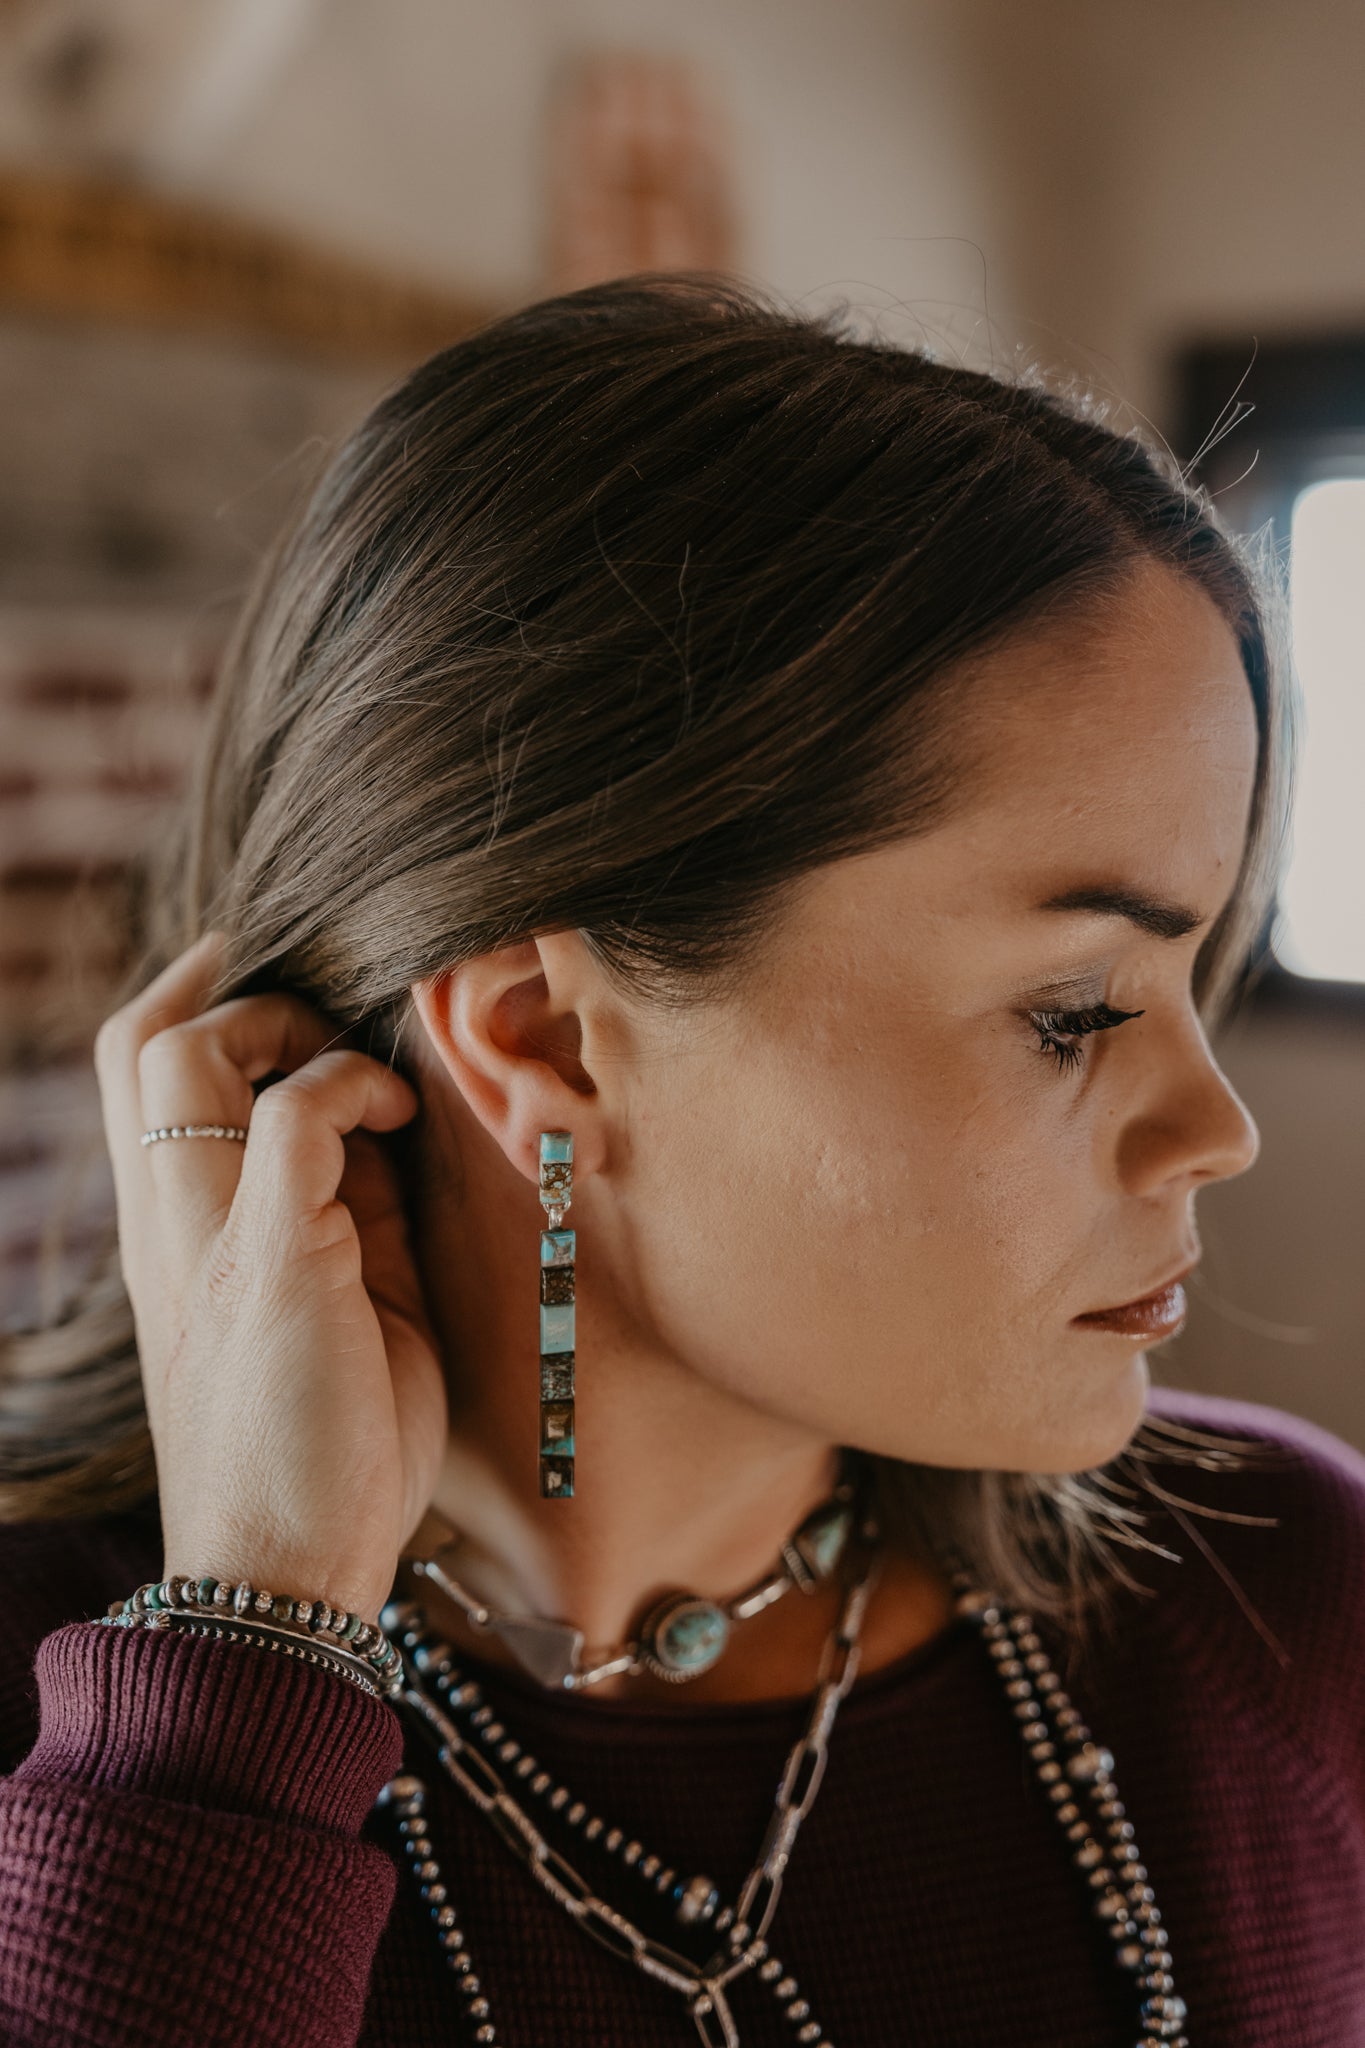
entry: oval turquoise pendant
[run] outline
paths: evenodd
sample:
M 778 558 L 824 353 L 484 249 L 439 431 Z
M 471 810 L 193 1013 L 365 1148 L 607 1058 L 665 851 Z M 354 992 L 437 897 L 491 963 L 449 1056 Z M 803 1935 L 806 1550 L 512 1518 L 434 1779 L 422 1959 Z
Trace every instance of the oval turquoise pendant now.
M 648 1618 L 641 1632 L 641 1653 L 648 1667 L 663 1678 L 677 1683 L 699 1675 L 715 1664 L 727 1644 L 731 1626 L 728 1616 L 717 1604 L 697 1596 L 681 1595 L 661 1603 Z

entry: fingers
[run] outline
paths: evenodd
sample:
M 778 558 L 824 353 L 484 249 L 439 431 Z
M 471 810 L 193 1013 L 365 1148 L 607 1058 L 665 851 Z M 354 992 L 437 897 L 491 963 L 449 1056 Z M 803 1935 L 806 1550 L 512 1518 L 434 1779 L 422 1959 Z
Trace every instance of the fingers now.
M 351 1050 L 327 1050 L 261 1093 L 253 1109 L 233 1211 L 250 1212 L 253 1228 L 263 1228 L 278 1241 L 292 1241 L 300 1224 L 307 1228 L 335 1201 L 346 1163 L 345 1133 L 359 1127 L 377 1131 L 394 1129 L 409 1119 L 419 1105 L 416 1092 L 402 1076 L 367 1055 Z
M 165 1026 L 143 1042 L 137 1057 L 142 1129 L 203 1124 L 249 1128 L 257 1103 L 250 1083 L 269 1073 L 301 1068 L 344 1034 L 302 999 L 282 991 L 232 999 L 196 1016 Z M 192 1249 L 220 1227 L 233 1199 L 242 1169 L 241 1142 L 210 1137 L 160 1141 L 145 1148 L 136 1140 L 157 1191 L 169 1201 L 170 1228 L 183 1249 Z
M 143 1127 L 137 1061 L 141 1046 L 162 1023 L 175 1023 L 201 1010 L 214 984 L 222 957 L 222 934 L 210 931 L 167 966 L 146 988 L 102 1023 L 94 1040 L 94 1062 L 100 1087 L 102 1116 L 121 1217 L 146 1181 L 143 1162 L 147 1148 L 140 1148 L 139 1139 Z
M 344 1162 L 343 1132 L 360 1123 L 389 1129 L 412 1114 L 417 1098 L 405 1081 L 364 1054 L 331 1050 L 345 1033 L 303 999 L 282 991 L 231 999 L 207 1008 L 221 965 L 221 935 L 208 932 L 102 1026 L 95 1045 L 105 1127 L 115 1178 L 121 1253 L 130 1286 L 170 1267 L 187 1278 L 233 1207 L 249 1155 L 268 1154 L 269 1209 L 279 1229 L 296 1194 L 314 1208 L 333 1200 Z M 140 1143 L 144 1129 L 192 1125 L 255 1126 L 266 1102 L 265 1133 L 256 1145 L 208 1136 Z M 304 1087 L 275 1102 L 281 1082 L 254 1097 L 251 1083 L 274 1071 L 294 1077 L 307 1071 Z M 253 1191 L 261 1193 L 262 1177 L 253 1174 Z

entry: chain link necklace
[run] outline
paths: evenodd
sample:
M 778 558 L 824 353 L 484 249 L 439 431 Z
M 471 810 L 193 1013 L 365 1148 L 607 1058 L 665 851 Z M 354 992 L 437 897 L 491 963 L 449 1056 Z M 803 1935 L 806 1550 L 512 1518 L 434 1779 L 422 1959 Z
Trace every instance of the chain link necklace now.
M 475 1682 L 461 1677 L 451 1645 L 432 1629 L 419 1602 L 390 1600 L 379 1620 L 400 1649 L 405 1683 L 398 1697 L 437 1745 L 440 1766 L 557 1904 L 612 1953 L 680 1994 L 703 2048 L 741 2048 L 727 1989 L 749 1970 L 773 1993 L 803 2048 L 835 2048 L 796 1981 L 766 1940 L 797 1834 L 820 1788 L 834 1719 L 857 1674 L 863 1617 L 879 1566 L 877 1523 L 864 1514 L 858 1529 L 861 1557 L 825 1646 L 806 1724 L 785 1762 L 764 1842 L 733 1906 L 721 1906 L 717 1889 L 706 1876 L 683 1877 L 619 1828 L 608 1826 L 515 1739 Z M 1190 2048 L 1162 1919 L 1114 1780 L 1112 1754 L 1097 1744 L 1054 1673 L 1031 1619 L 977 1586 L 955 1553 L 945 1552 L 956 1612 L 972 1621 L 991 1656 L 1036 1772 L 1114 1948 L 1115 1965 L 1133 1980 L 1139 1999 L 1137 2048 Z M 429 1834 L 426 1782 L 407 1772 L 384 1785 L 376 1803 L 394 1814 L 406 1860 L 464 2002 L 472 2040 L 483 2048 L 500 2048 L 487 1995 L 475 1968 Z M 668 1899 L 679 1927 L 711 1931 L 718 1944 L 702 1965 L 647 1933 L 605 1900 L 549 1841 L 511 1789 L 498 1764 L 552 1814 L 613 1855 L 656 1900 Z

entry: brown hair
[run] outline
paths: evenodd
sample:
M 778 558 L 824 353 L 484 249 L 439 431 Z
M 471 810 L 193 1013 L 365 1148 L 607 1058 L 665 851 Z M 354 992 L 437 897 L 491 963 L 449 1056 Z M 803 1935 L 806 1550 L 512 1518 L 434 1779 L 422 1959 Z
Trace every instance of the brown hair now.
M 142 892 L 139 957 L 124 1000 L 211 924 L 228 933 L 230 956 L 214 999 L 276 987 L 294 989 L 412 1074 L 402 1037 L 412 981 L 542 930 L 576 928 L 620 983 L 663 1003 L 739 981 L 788 884 L 805 870 L 932 827 L 954 800 L 954 665 L 1057 607 L 1099 604 L 1144 557 L 1172 566 L 1204 588 L 1237 634 L 1261 739 L 1251 822 L 1237 889 L 1195 962 L 1195 999 L 1210 1030 L 1229 1010 L 1272 904 L 1288 811 L 1293 738 L 1282 589 L 1269 555 L 1234 537 L 1168 455 L 1106 425 L 1096 401 L 1025 376 L 1014 382 L 853 333 L 839 316 L 807 317 L 725 278 L 633 277 L 533 305 L 431 357 L 389 393 L 351 435 L 260 571 L 226 651 L 188 801 Z M 1004 1596 L 1075 1623 L 1119 1570 L 1112 1542 L 1150 1549 L 1120 1498 L 1156 1459 L 1234 1463 L 1257 1447 L 1148 1416 L 1110 1467 L 1064 1476 L 879 1464 L 884 1496 L 907 1542 L 945 1534 Z M 130 1313 L 113 1244 L 53 1324 L 4 1342 L 0 1519 L 92 1514 L 144 1499 L 156 1485 Z

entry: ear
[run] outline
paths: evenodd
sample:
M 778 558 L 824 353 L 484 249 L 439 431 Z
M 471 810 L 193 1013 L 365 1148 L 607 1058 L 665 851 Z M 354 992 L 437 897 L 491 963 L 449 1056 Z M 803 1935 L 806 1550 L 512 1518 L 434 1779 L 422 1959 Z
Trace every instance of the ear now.
M 576 1176 L 599 1170 L 606 1152 L 601 1105 L 596 1082 L 584 1065 L 585 1036 L 596 1044 L 596 1031 L 585 1032 L 585 1021 L 600 1022 L 601 975 L 577 932 L 567 931 L 525 940 L 481 955 L 410 987 L 413 1003 L 432 1051 L 468 1106 L 513 1164 L 533 1183 L 539 1184 L 539 1135 L 546 1129 L 572 1132 Z

